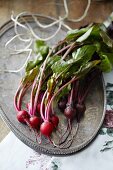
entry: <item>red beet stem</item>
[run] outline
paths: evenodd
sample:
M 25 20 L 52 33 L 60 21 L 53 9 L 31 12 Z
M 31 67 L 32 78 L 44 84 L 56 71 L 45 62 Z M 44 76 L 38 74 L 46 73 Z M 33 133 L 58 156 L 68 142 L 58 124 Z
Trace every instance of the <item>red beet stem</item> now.
M 22 84 L 20 84 L 20 86 L 18 88 L 14 97 L 14 106 L 17 112 L 21 110 L 18 108 L 17 99 L 18 101 L 18 96 L 22 88 Z
M 40 91 L 42 83 L 43 75 L 44 75 L 44 71 L 46 67 L 47 61 L 50 56 L 51 55 L 53 50 L 51 50 L 48 54 L 43 64 L 43 66 L 41 72 L 40 78 L 38 86 L 35 97 L 34 101 L 33 114 L 34 115 L 36 111 L 36 108 L 37 104 Z
M 69 48 L 65 53 L 62 58 L 64 60 L 66 57 L 68 55 L 75 45 L 75 42 L 71 44 Z
M 59 89 L 52 97 L 50 101 L 47 106 L 47 111 L 46 109 L 47 113 L 47 120 L 49 120 L 49 117 L 51 105 L 54 99 L 58 94 L 60 91 L 61 91 L 67 86 L 71 83 L 77 80 L 79 77 L 73 77 L 73 78 Z
M 44 117 L 43 111 L 44 101 L 47 94 L 47 90 L 46 90 L 43 96 L 40 108 L 40 111 L 41 117 L 43 120 L 44 122 L 46 119 L 45 120 L 46 116 Z
M 24 89 L 21 89 L 18 99 L 18 106 L 19 110 L 21 110 L 22 100 L 22 99 L 24 96 L 26 92 L 31 85 L 30 83 L 29 85 L 28 85 L 24 87 L 22 88 Z
M 72 45 L 70 44 L 64 47 L 56 53 L 53 55 L 58 55 L 67 49 Z
M 33 115 L 33 103 L 34 99 L 33 101 L 34 93 L 34 89 L 37 88 L 37 77 L 36 77 L 33 83 L 31 93 L 30 101 L 29 114 L 32 115 Z

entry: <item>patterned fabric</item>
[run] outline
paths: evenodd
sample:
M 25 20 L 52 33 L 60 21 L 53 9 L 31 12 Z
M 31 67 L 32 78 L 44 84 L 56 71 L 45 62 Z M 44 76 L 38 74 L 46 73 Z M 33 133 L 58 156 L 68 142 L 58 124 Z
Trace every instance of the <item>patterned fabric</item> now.
M 113 137 L 113 83 L 111 83 L 107 82 L 106 88 L 107 104 L 106 114 L 105 117 L 102 129 L 100 130 L 100 134 L 105 135 L 107 134 L 108 135 L 112 137 Z M 109 150 L 113 148 L 113 140 L 109 141 L 106 141 L 104 145 L 104 148 L 100 151 L 105 151 Z

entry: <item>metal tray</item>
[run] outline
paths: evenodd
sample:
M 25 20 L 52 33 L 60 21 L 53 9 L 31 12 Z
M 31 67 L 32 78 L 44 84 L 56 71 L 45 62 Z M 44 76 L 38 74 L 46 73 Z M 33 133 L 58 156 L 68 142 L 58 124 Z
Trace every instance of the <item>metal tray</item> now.
M 77 135 L 74 139 L 74 141 L 71 147 L 67 149 L 62 149 L 54 148 L 51 144 L 47 144 L 43 143 L 46 141 L 43 137 L 43 142 L 40 146 L 36 141 L 36 138 L 34 134 L 34 132 L 30 131 L 28 127 L 18 122 L 16 118 L 16 112 L 13 105 L 13 100 L 15 92 L 18 86 L 19 82 L 21 78 L 21 74 L 19 73 L 16 74 L 12 73 L 0 73 L 0 101 L 1 115 L 5 122 L 18 138 L 31 148 L 38 152 L 44 153 L 45 154 L 56 155 L 60 155 L 64 156 L 72 154 L 80 150 L 89 144 L 94 138 L 97 134 L 103 122 L 105 114 L 105 106 L 106 104 L 105 87 L 102 75 L 97 77 L 93 83 L 86 100 L 86 106 L 87 108 L 84 116 L 80 123 L 79 129 Z M 3 25 L 0 29 L 0 70 L 5 69 L 16 69 L 20 67 L 24 62 L 27 54 L 12 55 L 10 54 L 10 50 L 4 48 L 5 44 L 9 39 L 15 35 L 14 30 L 14 26 L 12 21 L 8 21 L 7 23 Z M 39 29 L 33 19 L 30 15 L 26 15 L 25 17 L 24 15 L 25 20 L 33 27 L 36 32 L 43 36 L 45 36 L 52 33 L 59 26 L 55 25 L 48 29 L 43 30 Z M 59 40 L 63 39 L 66 34 L 67 29 L 62 26 L 62 28 L 55 38 L 48 43 L 52 44 L 56 44 Z M 36 15 L 39 21 L 43 23 L 50 23 L 55 19 L 40 15 Z M 12 44 L 12 49 L 16 44 L 18 47 L 22 47 L 24 45 L 19 43 L 19 42 L 15 40 Z M 64 121 L 64 123 L 59 125 L 63 127 L 61 128 L 66 128 L 65 126 L 65 121 L 63 116 L 61 115 L 63 114 L 58 113 L 61 119 Z M 73 133 L 76 127 L 76 122 L 73 122 Z M 22 32 L 21 28 L 19 31 Z M 58 112 L 58 108 L 57 111 Z

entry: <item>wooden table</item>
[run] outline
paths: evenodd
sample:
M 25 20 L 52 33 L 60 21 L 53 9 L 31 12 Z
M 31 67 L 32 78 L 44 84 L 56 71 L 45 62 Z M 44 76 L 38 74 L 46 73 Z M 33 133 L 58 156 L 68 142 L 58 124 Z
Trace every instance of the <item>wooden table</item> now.
M 34 13 L 38 13 L 47 15 L 55 17 L 62 16 L 65 14 L 64 8 L 63 5 L 63 0 L 0 0 L 0 27 L 5 22 L 10 19 L 10 17 L 13 10 L 16 16 L 19 12 L 28 11 Z M 69 26 L 73 28 L 77 28 L 83 25 L 85 25 L 92 22 L 101 22 L 105 20 L 110 14 L 113 10 L 113 0 L 98 1 L 93 0 L 91 4 L 91 6 L 85 19 L 78 23 L 74 23 L 68 22 Z M 69 8 L 69 17 L 71 18 L 75 18 L 75 19 L 79 17 L 83 14 L 84 10 L 85 9 L 87 4 L 87 0 L 67 0 Z M 2 120 L 0 117 L 0 142 L 9 132 L 10 131 Z

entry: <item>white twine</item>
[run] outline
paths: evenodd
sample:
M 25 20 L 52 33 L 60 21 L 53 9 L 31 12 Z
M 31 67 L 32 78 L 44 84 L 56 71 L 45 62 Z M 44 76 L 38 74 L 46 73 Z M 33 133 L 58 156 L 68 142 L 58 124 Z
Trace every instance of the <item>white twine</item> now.
M 16 35 L 22 35 L 18 33 L 17 25 L 18 26 L 19 26 L 23 28 L 24 29 L 29 32 L 29 36 L 30 36 L 30 32 L 28 28 L 17 20 L 21 17 L 21 16 L 26 14 L 26 12 L 19 13 L 16 17 L 15 19 L 13 15 L 15 13 L 13 12 L 12 11 L 11 19 L 14 23 L 14 30 Z M 25 41 L 30 41 L 31 39 L 32 38 L 25 39 L 20 36 L 17 37 L 22 41 L 27 42 Z
M 30 47 L 32 45 L 33 41 L 32 38 L 31 40 L 27 46 L 23 49 L 17 49 L 13 50 L 13 49 L 11 50 L 15 51 L 15 52 L 10 53 L 14 55 L 19 54 L 26 51 L 27 50 L 31 50 Z M 10 49 L 11 49 L 11 48 L 10 47 Z
M 88 2 L 85 10 L 83 14 L 80 18 L 76 19 L 70 19 L 69 16 L 69 12 L 67 2 L 67 0 L 63 0 L 65 12 L 65 16 L 63 17 L 59 16 L 59 19 L 56 19 L 56 21 L 54 21 L 50 24 L 46 25 L 44 25 L 38 21 L 36 17 L 34 17 L 36 16 L 32 14 L 27 12 L 23 12 L 17 15 L 15 19 L 12 13 L 11 18 L 14 21 L 15 27 L 14 27 L 16 35 L 17 34 L 19 34 L 17 30 L 17 25 L 25 29 L 31 33 L 33 37 L 40 40 L 47 41 L 51 39 L 56 36 L 56 35 L 59 31 L 61 27 L 61 25 L 67 26 L 65 27 L 70 30 L 71 28 L 69 27 L 65 24 L 64 23 L 65 19 L 69 19 L 67 20 L 74 22 L 79 22 L 85 18 L 88 12 L 91 2 L 91 0 L 88 0 Z M 26 26 L 22 24 L 18 21 L 19 18 L 25 15 L 25 14 L 29 14 L 31 15 L 38 26 L 44 29 L 47 28 L 52 27 L 54 25 L 59 23 L 59 26 L 56 32 L 51 35 L 50 37 L 46 38 L 42 38 L 40 37 L 35 33 L 34 32 L 30 25 L 26 22 L 26 25 L 28 26 Z M 23 41 L 29 41 L 29 39 L 27 39 L 27 40 L 20 37 L 19 38 Z
M 29 42 L 29 44 L 23 49 L 10 49 L 15 51 L 16 52 L 11 54 L 19 54 L 23 52 L 29 52 L 29 53 L 25 62 L 22 67 L 21 67 L 17 70 L 3 70 L 3 72 L 11 72 L 16 73 L 21 71 L 26 65 L 28 61 L 31 56 L 32 50 L 30 47 L 32 45 L 33 39 L 44 40 L 42 41 L 47 41 L 53 38 L 57 35 L 60 30 L 62 25 L 68 30 L 72 30 L 71 29 L 68 25 L 64 23 L 65 19 L 67 19 L 69 21 L 75 22 L 79 22 L 83 20 L 86 16 L 90 7 L 91 3 L 91 0 L 88 0 L 88 2 L 85 10 L 83 14 L 80 18 L 76 19 L 70 19 L 69 16 L 69 11 L 67 3 L 67 0 L 63 0 L 63 2 L 65 13 L 64 17 L 59 16 L 59 19 L 55 19 L 52 23 L 44 25 L 45 24 L 40 23 L 37 19 L 35 15 L 27 12 L 23 12 L 19 14 L 15 17 L 14 16 L 14 12 L 12 13 L 11 18 L 14 23 L 14 30 L 16 35 L 8 41 L 5 45 L 5 47 L 9 47 L 7 46 L 16 38 L 17 38 L 21 41 L 25 42 Z M 26 14 L 30 14 L 33 18 L 36 23 L 39 27 L 44 29 L 49 28 L 57 24 L 58 24 L 58 28 L 57 29 L 52 35 L 46 38 L 43 38 L 36 34 L 30 25 L 23 17 Z M 24 29 L 28 34 L 30 38 L 26 38 L 28 39 L 22 37 L 23 34 L 19 34 L 18 30 L 18 26 Z M 23 19 L 26 24 L 26 25 L 19 22 L 20 17 L 22 19 Z
M 26 49 L 22 51 L 25 52 L 29 52 L 29 53 L 25 62 L 19 69 L 15 70 L 0 70 L 0 72 L 11 73 L 17 73 L 24 69 L 30 57 L 31 57 L 32 49 Z
M 31 46 L 32 42 L 32 39 L 29 39 L 29 44 L 23 49 L 19 49 L 19 50 L 15 48 L 15 50 L 13 47 L 13 49 L 10 47 L 8 47 L 11 42 L 22 35 L 25 35 L 23 34 L 18 34 L 13 37 L 8 41 L 7 42 L 5 45 L 5 49 L 7 46 L 10 50 L 15 51 L 21 51 L 25 49 L 27 49 Z
M 83 20 L 86 16 L 90 7 L 91 3 L 91 0 L 88 0 L 88 2 L 85 10 L 83 14 L 80 18 L 76 19 L 70 19 L 69 16 L 69 12 L 67 4 L 67 0 L 64 0 L 64 6 L 66 14 L 68 20 L 74 22 L 79 22 Z
M 62 22 L 59 22 L 59 25 L 57 31 L 56 29 L 56 33 L 55 31 L 51 36 L 46 38 L 42 38 L 35 33 L 30 25 L 31 24 L 27 24 L 29 23 L 25 21 L 27 26 L 28 26 L 29 29 L 34 38 L 40 40 L 44 41 L 48 41 L 54 37 L 55 37 L 58 32 L 59 32 L 61 28 Z M 24 19 L 24 18 L 23 17 L 23 19 Z

